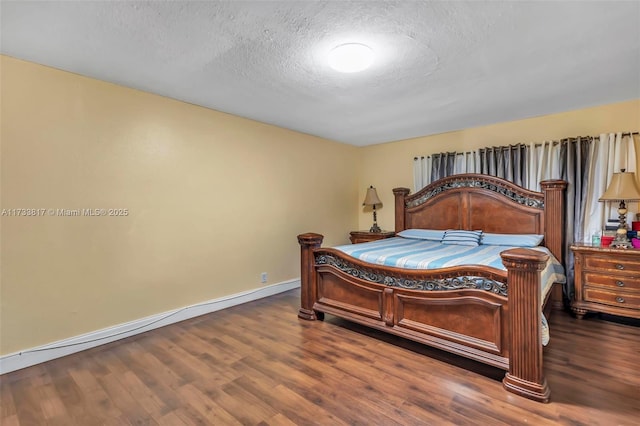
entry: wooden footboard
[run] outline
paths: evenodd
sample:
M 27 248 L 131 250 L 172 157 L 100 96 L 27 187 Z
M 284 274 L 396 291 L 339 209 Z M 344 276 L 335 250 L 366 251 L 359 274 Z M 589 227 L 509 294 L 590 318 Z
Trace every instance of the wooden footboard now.
M 507 370 L 503 385 L 507 390 L 537 401 L 548 401 L 549 391 L 542 370 L 540 272 L 549 256 L 536 250 L 514 249 L 505 251 L 502 256 L 508 271 L 505 275 L 484 267 L 470 266 L 427 271 L 408 271 L 397 268 L 369 265 L 336 250 L 320 248 L 323 236 L 316 234 L 303 234 L 297 237 L 301 247 L 302 282 L 300 318 L 308 320 L 321 319 L 327 313 Z M 470 276 L 482 281 L 485 290 L 465 289 L 465 279 Z M 413 290 L 403 287 L 422 283 L 434 288 L 451 288 L 447 290 Z M 505 291 L 509 281 L 509 296 Z

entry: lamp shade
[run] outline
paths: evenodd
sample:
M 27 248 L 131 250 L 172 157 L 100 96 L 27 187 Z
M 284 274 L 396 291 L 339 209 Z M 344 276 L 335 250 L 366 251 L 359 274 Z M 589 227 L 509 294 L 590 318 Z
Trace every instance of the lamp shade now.
M 624 170 L 621 172 L 613 174 L 611 182 L 604 194 L 600 197 L 599 201 L 640 201 L 640 191 L 636 184 L 634 172 L 624 172 Z
M 376 189 L 372 186 L 370 186 L 367 190 L 367 191 L 363 205 L 372 205 L 370 206 L 378 205 L 382 204 L 377 194 Z

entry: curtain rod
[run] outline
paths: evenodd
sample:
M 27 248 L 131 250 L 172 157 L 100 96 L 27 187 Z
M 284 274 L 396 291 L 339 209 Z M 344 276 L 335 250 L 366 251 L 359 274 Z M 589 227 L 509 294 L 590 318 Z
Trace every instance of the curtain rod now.
M 517 144 L 515 145 L 511 145 L 499 147 L 491 147 L 479 148 L 478 151 L 499 149 L 500 150 L 511 149 L 515 149 L 519 148 L 523 145 L 526 147 L 531 145 L 525 144 Z M 579 137 L 564 138 L 559 141 L 553 141 L 554 146 L 560 143 L 567 142 L 573 142 L 580 138 L 595 138 L 592 136 L 577 136 Z M 625 132 L 621 133 L 622 137 L 635 135 L 639 135 L 640 132 L 636 131 L 634 132 Z M 455 155 L 459 155 L 472 154 L 472 152 L 469 151 L 465 152 L 456 152 Z M 414 161 L 425 158 L 425 155 L 420 157 L 414 157 Z M 538 143 L 533 145 L 535 147 L 539 147 L 544 145 L 544 143 Z M 434 155 L 441 155 L 442 153 L 431 154 Z M 428 159 L 431 156 L 427 156 Z

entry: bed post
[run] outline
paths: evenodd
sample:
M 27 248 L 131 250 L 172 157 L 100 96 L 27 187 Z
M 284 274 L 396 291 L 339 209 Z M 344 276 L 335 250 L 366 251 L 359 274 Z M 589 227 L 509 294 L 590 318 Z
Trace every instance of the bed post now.
M 566 268 L 564 257 L 564 243 L 565 231 L 564 227 L 565 219 L 565 190 L 567 186 L 567 182 L 562 180 L 545 180 L 540 183 L 544 196 L 545 205 L 544 216 L 544 225 L 545 245 L 562 265 Z M 551 290 L 549 308 L 553 310 L 563 310 L 564 308 L 562 285 L 558 285 L 554 284 Z
M 541 272 L 544 268 L 548 259 L 548 254 L 539 251 L 521 248 L 505 250 L 501 255 L 504 264 L 508 270 L 508 307 L 510 338 L 509 357 L 509 370 L 503 381 L 504 388 L 511 392 L 536 401 L 549 402 L 550 391 L 543 373 L 543 355 L 541 337 L 541 310 L 542 302 L 540 282 L 541 278 Z
M 563 243 L 564 239 L 564 210 L 565 196 L 564 192 L 567 186 L 567 182 L 562 180 L 545 180 L 540 183 L 544 196 L 545 209 L 544 210 L 544 231 L 545 245 L 562 265 L 564 265 L 563 257 L 564 251 Z
M 299 310 L 298 317 L 307 320 L 314 320 L 319 319 L 313 309 L 317 293 L 314 267 L 315 261 L 313 253 L 313 249 L 321 247 L 323 239 L 323 235 L 312 233 L 298 234 L 298 241 L 301 247 L 301 306 Z
M 407 188 L 400 187 L 398 188 L 394 188 L 393 191 L 395 198 L 395 233 L 405 230 L 405 197 L 409 194 L 410 190 Z

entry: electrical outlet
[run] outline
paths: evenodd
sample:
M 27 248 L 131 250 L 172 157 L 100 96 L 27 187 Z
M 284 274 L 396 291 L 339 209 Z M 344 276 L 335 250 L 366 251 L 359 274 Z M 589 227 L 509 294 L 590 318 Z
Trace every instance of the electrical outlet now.
M 267 272 L 263 272 L 262 274 L 261 272 L 261 283 L 266 283 L 267 281 Z

